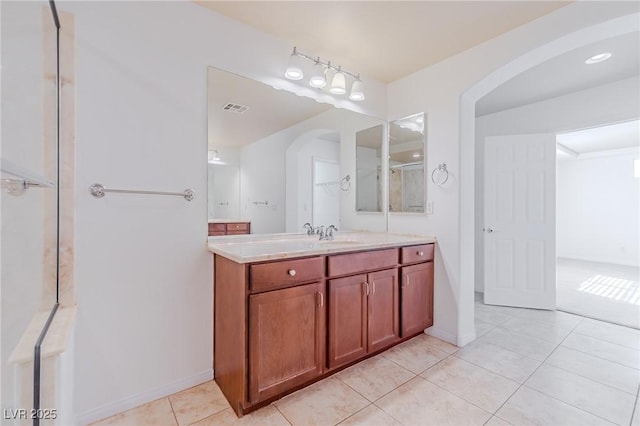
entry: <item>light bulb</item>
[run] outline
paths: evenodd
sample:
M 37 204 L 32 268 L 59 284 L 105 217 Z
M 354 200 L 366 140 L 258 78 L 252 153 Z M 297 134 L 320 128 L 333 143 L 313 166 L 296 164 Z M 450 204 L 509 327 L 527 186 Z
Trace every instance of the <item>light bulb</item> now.
M 363 84 L 361 80 L 359 79 L 358 79 L 353 82 L 349 98 L 350 99 L 354 101 L 361 101 L 365 99 L 365 97 L 363 88 Z
M 317 63 L 315 66 L 311 77 L 309 82 L 310 86 L 317 88 L 322 88 L 326 86 L 325 70 L 323 64 Z
M 334 76 L 332 82 L 330 90 L 331 94 L 341 95 L 345 94 L 346 90 L 345 85 L 346 87 L 345 75 L 339 70 Z
M 298 56 L 295 53 L 290 56 L 289 61 L 287 68 L 285 72 L 285 77 L 291 80 L 299 80 L 303 78 L 303 73 L 301 63 L 302 58 Z

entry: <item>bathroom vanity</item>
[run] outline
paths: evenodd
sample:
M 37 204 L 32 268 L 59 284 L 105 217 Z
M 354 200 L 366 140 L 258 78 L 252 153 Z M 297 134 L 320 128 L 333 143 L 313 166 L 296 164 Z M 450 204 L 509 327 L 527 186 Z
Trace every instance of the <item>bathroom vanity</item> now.
M 208 221 L 208 235 L 211 236 L 233 235 L 250 234 L 251 232 L 251 223 L 248 221 L 237 220 L 213 219 Z
M 236 413 L 240 416 L 319 379 L 421 333 L 433 324 L 433 274 L 434 238 L 380 233 L 358 232 L 344 234 L 332 241 L 318 241 L 316 237 L 298 234 L 236 236 L 209 240 L 209 250 L 214 253 L 214 372 L 216 381 Z

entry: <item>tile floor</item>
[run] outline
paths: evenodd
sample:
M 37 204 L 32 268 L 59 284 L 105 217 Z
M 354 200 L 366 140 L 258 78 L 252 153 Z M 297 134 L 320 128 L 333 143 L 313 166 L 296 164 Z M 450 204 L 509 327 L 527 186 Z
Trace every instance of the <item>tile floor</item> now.
M 628 266 L 559 258 L 557 262 L 557 308 L 565 311 L 631 327 L 640 328 L 640 268 Z
M 264 425 L 489 425 L 640 425 L 638 394 L 640 382 L 640 331 L 558 311 L 541 311 L 484 305 L 476 298 L 476 325 L 478 339 L 464 348 L 459 348 L 425 334 L 286 397 L 238 420 L 215 383 L 209 382 L 103 420 L 93 425 Z

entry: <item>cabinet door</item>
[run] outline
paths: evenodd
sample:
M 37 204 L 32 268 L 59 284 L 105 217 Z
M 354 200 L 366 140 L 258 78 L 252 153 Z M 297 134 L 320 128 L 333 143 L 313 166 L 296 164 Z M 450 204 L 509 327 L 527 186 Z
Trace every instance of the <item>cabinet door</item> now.
M 403 337 L 418 333 L 433 325 L 433 262 L 429 262 L 401 268 L 402 289 L 401 287 L 402 313 L 401 323 Z
M 323 373 L 324 339 L 324 283 L 314 283 L 295 287 L 253 295 L 249 299 L 249 355 L 250 359 L 249 388 L 250 402 L 254 403 L 276 395 L 293 387 L 304 383 Z
M 399 339 L 399 301 L 398 278 L 398 270 L 394 268 L 368 274 L 369 291 L 368 310 L 368 350 L 369 352 L 384 348 L 390 345 Z
M 365 355 L 367 351 L 367 329 L 366 325 L 367 317 L 366 274 L 330 280 L 328 286 L 329 301 L 328 306 L 328 364 L 329 368 L 337 367 L 357 359 Z

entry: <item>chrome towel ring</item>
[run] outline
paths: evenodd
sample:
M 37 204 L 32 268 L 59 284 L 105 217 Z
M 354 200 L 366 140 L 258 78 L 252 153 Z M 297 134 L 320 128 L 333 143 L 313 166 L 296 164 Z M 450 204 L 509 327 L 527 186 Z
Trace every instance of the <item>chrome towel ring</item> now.
M 431 179 L 433 183 L 440 186 L 446 183 L 448 179 L 449 175 L 446 163 L 440 163 L 438 167 L 434 169 L 431 175 Z

